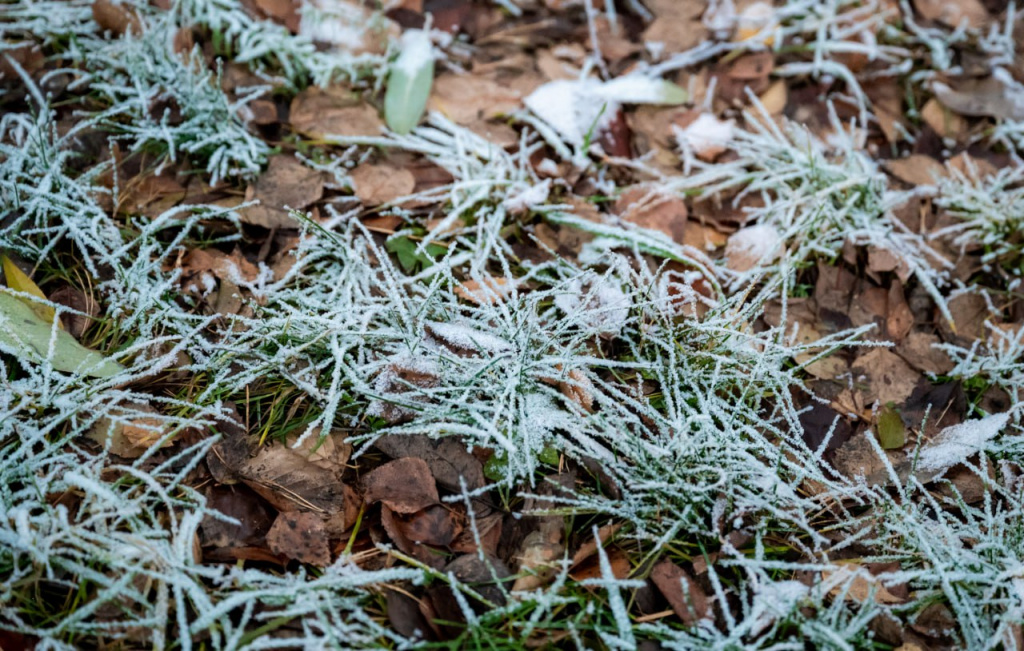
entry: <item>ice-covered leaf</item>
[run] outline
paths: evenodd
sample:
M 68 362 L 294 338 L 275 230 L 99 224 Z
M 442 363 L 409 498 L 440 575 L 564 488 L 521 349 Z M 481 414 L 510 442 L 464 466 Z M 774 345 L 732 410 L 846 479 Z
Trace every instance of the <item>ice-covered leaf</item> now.
M 70 334 L 60 329 L 54 330 L 52 322 L 48 323 L 24 302 L 6 292 L 0 292 L 0 343 L 20 350 L 36 362 L 46 359 L 59 371 L 70 372 L 96 377 L 111 377 L 123 370 L 122 365 L 78 343 Z M 51 351 L 51 338 L 54 342 Z
M 1010 413 L 1003 413 L 989 416 L 981 419 L 968 421 L 943 429 L 936 437 L 921 448 L 918 458 L 918 467 L 926 471 L 943 472 L 953 466 L 966 460 L 972 455 L 982 451 L 987 443 L 996 436 L 1009 421 Z
M 434 63 L 429 33 L 422 30 L 407 30 L 401 38 L 401 52 L 392 66 L 387 82 L 387 88 L 385 96 L 385 121 L 391 130 L 399 134 L 407 134 L 418 123 L 424 112 L 434 77 Z

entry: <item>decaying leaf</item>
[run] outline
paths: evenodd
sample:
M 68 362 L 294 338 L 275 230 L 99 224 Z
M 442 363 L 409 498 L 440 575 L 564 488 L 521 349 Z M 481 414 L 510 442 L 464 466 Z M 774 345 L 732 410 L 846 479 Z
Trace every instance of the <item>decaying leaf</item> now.
M 675 614 L 688 626 L 692 626 L 701 620 L 711 616 L 711 610 L 708 598 L 701 587 L 688 575 L 684 569 L 668 560 L 661 560 L 653 568 L 650 575 L 651 579 L 666 599 Z
M 396 168 L 386 165 L 361 164 L 349 173 L 356 195 L 365 206 L 375 206 L 391 202 L 401 197 L 411 194 L 415 188 L 415 179 L 410 171 L 404 168 Z
M 856 562 L 845 562 L 835 571 L 822 571 L 822 581 L 833 586 L 828 593 L 834 597 L 841 597 L 848 601 L 863 603 L 870 599 L 879 604 L 892 604 L 903 603 L 907 600 L 894 594 L 876 578 Z
M 363 101 L 359 95 L 344 87 L 334 86 L 323 89 L 312 85 L 298 94 L 290 105 L 289 120 L 293 129 L 310 138 L 327 138 L 331 136 L 352 137 L 381 135 L 383 123 L 375 109 Z
M 389 462 L 371 471 L 363 480 L 364 490 L 364 500 L 369 504 L 380 501 L 397 513 L 407 514 L 417 512 L 439 503 L 440 499 L 437 490 L 435 482 L 425 461 L 414 457 L 408 457 Z
M 307 512 L 283 512 L 278 515 L 266 536 L 267 544 L 273 552 L 287 558 L 322 567 L 329 565 L 331 561 L 328 536 L 322 519 L 315 514 Z
M 297 228 L 299 223 L 289 214 L 289 210 L 301 210 L 313 204 L 322 197 L 324 180 L 322 173 L 308 167 L 294 157 L 287 155 L 278 155 L 271 158 L 267 169 L 247 191 L 246 200 L 259 200 L 259 205 L 248 207 L 238 211 L 242 221 L 269 229 L 282 228 Z

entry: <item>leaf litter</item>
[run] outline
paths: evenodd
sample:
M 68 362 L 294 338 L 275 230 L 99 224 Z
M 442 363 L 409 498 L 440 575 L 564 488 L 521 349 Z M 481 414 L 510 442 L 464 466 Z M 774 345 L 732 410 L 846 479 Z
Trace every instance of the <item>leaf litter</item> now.
M 1019 11 L 1015 3 L 773 2 L 400 2 L 375 10 L 354 2 L 38 1 L 6 4 L 0 43 L 0 238 L 7 287 L 0 294 L 0 448 L 1 627 L 25 646 L 404 647 L 428 644 L 605 647 L 1023 648 L 1020 591 L 1012 580 L 1021 556 L 1020 429 L 1024 352 L 1021 69 Z

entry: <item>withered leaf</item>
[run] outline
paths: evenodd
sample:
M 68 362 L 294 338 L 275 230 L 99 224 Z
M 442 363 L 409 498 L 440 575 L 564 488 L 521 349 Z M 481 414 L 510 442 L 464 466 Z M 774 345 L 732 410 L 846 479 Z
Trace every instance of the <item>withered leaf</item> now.
M 430 475 L 430 468 L 424 460 L 416 457 L 407 457 L 392 461 L 371 471 L 364 479 L 364 498 L 367 504 L 380 501 L 397 513 L 415 513 L 440 502 L 434 478 Z
M 271 550 L 275 553 L 297 561 L 323 567 L 330 564 L 331 558 L 327 533 L 321 518 L 315 514 L 306 512 L 285 512 L 279 514 L 267 534 L 267 543 Z
M 355 168 L 350 174 L 356 195 L 365 206 L 374 206 L 390 202 L 401 197 L 411 194 L 415 188 L 415 178 L 409 170 L 404 168 L 397 168 L 387 165 L 362 164 Z
M 467 451 L 465 444 L 455 438 L 449 437 L 436 439 L 421 435 L 389 435 L 379 438 L 373 445 L 392 458 L 415 457 L 425 462 L 434 478 L 439 485 L 450 491 L 457 492 L 461 490 L 460 478 L 464 480 L 468 490 L 474 490 L 484 486 L 485 481 L 481 462 Z
M 331 87 L 324 89 L 311 86 L 295 97 L 290 106 L 290 123 L 293 129 L 310 138 L 324 138 L 332 135 L 345 137 L 362 136 L 379 136 L 383 128 L 383 122 L 375 109 L 361 100 L 359 96 L 347 88 L 339 87 Z
M 239 215 L 243 222 L 270 229 L 279 228 L 298 228 L 298 222 L 289 214 L 288 210 L 300 210 L 308 207 L 320 199 L 323 194 L 324 178 L 322 173 L 308 167 L 291 155 L 278 155 L 271 158 L 267 169 L 247 191 L 247 199 L 260 201 L 259 205 L 252 206 L 239 210 Z
M 675 614 L 688 626 L 694 625 L 699 621 L 710 616 L 711 612 L 708 599 L 702 588 L 686 573 L 684 569 L 668 560 L 661 560 L 653 567 L 650 578 L 665 597 Z

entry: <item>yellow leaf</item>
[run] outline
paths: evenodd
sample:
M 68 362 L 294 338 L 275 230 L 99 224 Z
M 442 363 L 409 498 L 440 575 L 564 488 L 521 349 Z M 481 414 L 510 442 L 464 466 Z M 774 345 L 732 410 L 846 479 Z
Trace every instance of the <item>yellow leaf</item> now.
M 33 295 L 45 301 L 47 298 L 38 286 L 16 265 L 5 255 L 1 255 L 0 259 L 8 287 L 13 290 Z M 55 310 L 49 306 L 18 297 L 25 303 L 44 321 L 48 324 L 53 323 L 56 318 Z M 63 330 L 63 325 L 58 321 L 58 326 Z

